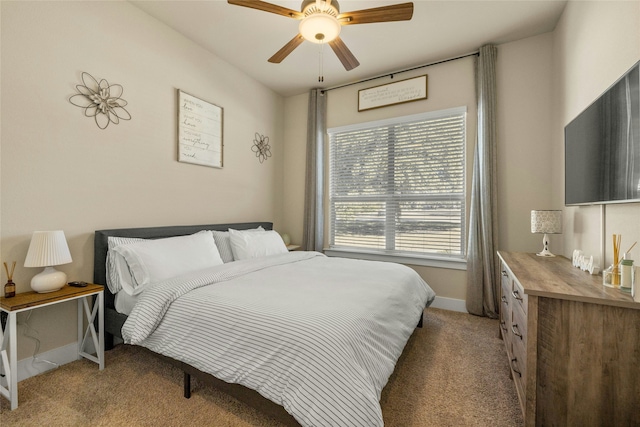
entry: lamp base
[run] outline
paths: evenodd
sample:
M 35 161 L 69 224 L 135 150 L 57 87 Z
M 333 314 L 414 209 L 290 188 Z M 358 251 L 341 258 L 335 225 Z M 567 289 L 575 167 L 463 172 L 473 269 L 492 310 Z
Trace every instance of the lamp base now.
M 52 267 L 46 267 L 43 271 L 32 278 L 31 285 L 32 290 L 38 293 L 54 292 L 62 288 L 65 284 L 68 276 L 63 272 L 59 271 Z
M 543 250 L 542 252 L 536 254 L 537 256 L 546 257 L 553 257 L 557 256 L 553 254 L 547 250 Z
M 554 257 L 557 256 L 550 252 L 548 248 L 549 244 L 549 240 L 547 235 L 545 232 L 543 239 L 543 250 L 535 255 L 545 257 Z

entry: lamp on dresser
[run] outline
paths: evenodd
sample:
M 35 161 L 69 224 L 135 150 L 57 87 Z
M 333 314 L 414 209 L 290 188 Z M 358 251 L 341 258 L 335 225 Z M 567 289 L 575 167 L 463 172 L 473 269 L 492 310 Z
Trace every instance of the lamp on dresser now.
M 554 257 L 555 255 L 549 251 L 549 241 L 548 234 L 558 234 L 562 233 L 562 210 L 531 210 L 531 232 L 534 233 L 544 234 L 543 241 L 543 250 L 537 254 L 538 256 L 549 257 Z
M 43 271 L 32 278 L 31 283 L 31 288 L 36 292 L 41 293 L 52 292 L 60 289 L 65 285 L 67 278 L 66 274 L 53 268 L 53 266 L 65 264 L 72 262 L 72 260 L 64 233 L 61 229 L 56 231 L 35 231 L 32 236 L 24 265 L 26 267 L 46 267 Z

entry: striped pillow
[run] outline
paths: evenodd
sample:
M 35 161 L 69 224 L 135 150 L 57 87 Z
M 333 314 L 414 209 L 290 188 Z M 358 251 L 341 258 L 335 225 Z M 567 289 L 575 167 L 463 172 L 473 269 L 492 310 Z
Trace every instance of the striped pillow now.
M 224 263 L 234 261 L 230 240 L 229 231 L 220 231 L 212 230 L 213 237 L 221 258 Z
M 111 292 L 115 294 L 124 288 L 123 286 L 133 289 L 133 279 L 125 260 L 120 254 L 116 253 L 113 249 L 121 245 L 126 245 L 145 240 L 140 238 L 129 238 L 108 236 L 108 249 L 106 261 L 106 279 L 107 285 Z

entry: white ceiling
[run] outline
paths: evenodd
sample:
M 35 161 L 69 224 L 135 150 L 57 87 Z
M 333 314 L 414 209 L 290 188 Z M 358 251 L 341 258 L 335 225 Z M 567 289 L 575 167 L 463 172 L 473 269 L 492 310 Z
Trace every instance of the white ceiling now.
M 303 93 L 314 87 L 328 88 L 473 52 L 486 43 L 500 44 L 552 31 L 564 9 L 567 0 L 504 0 L 500 1 L 414 0 L 414 13 L 411 21 L 343 26 L 340 37 L 360 62 L 360 66 L 347 72 L 328 45 L 323 48 L 323 83 L 318 82 L 320 57 L 319 46 L 305 41 L 280 64 L 267 63 L 268 59 L 298 33 L 298 21 L 284 16 L 229 4 L 224 0 L 158 0 L 144 0 L 131 3 L 283 96 L 289 96 Z M 383 0 L 340 0 L 340 11 L 344 12 L 401 3 L 408 0 L 387 1 Z M 301 1 L 274 0 L 269 2 L 295 10 L 300 10 Z

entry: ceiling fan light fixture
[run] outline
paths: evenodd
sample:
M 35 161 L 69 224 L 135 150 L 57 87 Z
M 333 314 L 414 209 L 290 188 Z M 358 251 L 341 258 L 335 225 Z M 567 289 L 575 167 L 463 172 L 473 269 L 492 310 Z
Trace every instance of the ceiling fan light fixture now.
M 341 14 L 338 0 L 303 0 L 301 5 L 300 12 L 261 0 L 226 0 L 230 4 L 250 8 L 284 16 L 301 21 L 299 25 L 299 33 L 267 61 L 271 63 L 280 63 L 298 46 L 305 40 L 315 43 L 320 45 L 320 81 L 322 81 L 322 50 L 324 43 L 328 43 L 344 67 L 348 71 L 359 66 L 359 62 L 339 36 L 342 25 L 364 24 L 382 22 L 405 21 L 411 20 L 414 8 L 413 2 L 409 2 L 354 11 L 347 13 Z
M 334 40 L 339 36 L 341 29 L 341 25 L 336 17 L 323 13 L 315 13 L 303 18 L 299 25 L 299 33 L 307 40 L 314 43 L 327 43 Z

